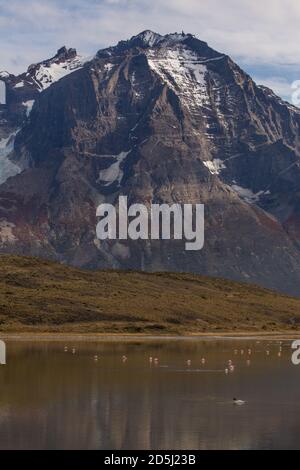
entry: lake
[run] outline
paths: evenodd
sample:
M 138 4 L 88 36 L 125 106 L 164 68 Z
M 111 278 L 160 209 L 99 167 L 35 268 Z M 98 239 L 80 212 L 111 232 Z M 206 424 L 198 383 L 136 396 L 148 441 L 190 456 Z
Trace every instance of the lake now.
M 294 366 L 291 361 L 291 341 L 244 339 L 154 339 L 145 340 L 77 341 L 7 341 L 7 366 L 0 366 L 0 449 L 69 449 L 144 450 L 247 449 L 300 449 L 300 366 Z M 233 405 L 234 396 L 247 402 L 241 406 Z

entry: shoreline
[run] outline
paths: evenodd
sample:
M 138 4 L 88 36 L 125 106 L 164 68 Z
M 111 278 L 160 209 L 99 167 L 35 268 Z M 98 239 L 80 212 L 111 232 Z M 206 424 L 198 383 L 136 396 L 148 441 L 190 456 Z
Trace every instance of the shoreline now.
M 300 339 L 300 332 L 274 332 L 259 334 L 256 332 L 234 332 L 206 333 L 179 335 L 154 335 L 136 334 L 84 333 L 48 333 L 44 332 L 22 333 L 0 333 L 0 340 L 9 341 L 51 341 L 55 342 L 66 341 L 89 342 L 127 342 L 139 340 L 142 341 L 170 341 L 223 340 L 295 340 Z

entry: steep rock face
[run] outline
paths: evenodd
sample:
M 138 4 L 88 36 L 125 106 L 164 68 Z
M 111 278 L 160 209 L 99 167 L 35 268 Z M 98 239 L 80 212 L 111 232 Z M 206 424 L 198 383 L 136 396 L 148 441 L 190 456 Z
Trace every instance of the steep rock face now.
M 299 161 L 300 110 L 282 101 L 269 90 L 258 86 L 227 56 L 217 52 L 191 35 L 175 34 L 163 36 L 147 31 L 113 47 L 99 51 L 95 57 L 34 96 L 35 104 L 24 120 L 16 138 L 10 162 L 22 169 L 21 173 L 5 181 L 0 188 L 0 250 L 46 256 L 79 266 L 188 271 L 259 283 L 297 295 L 300 278 L 299 223 Z M 115 202 L 119 195 L 128 195 L 129 203 L 204 203 L 206 207 L 206 242 L 201 252 L 187 252 L 180 241 L 99 242 L 95 240 L 96 208 L 100 202 Z M 76 53 L 65 51 L 75 56 L 62 62 L 77 60 Z
M 75 49 L 69 49 L 62 47 L 55 56 L 40 63 L 30 65 L 25 73 L 16 76 L 5 71 L 0 72 L 0 81 L 5 84 L 6 92 L 6 105 L 1 107 L 1 112 L 0 131 L 3 135 L 5 128 L 20 128 L 23 124 L 25 119 L 29 116 L 35 101 L 41 92 L 49 87 L 57 81 L 81 67 L 87 60 L 78 55 Z
M 69 49 L 62 47 L 53 58 L 29 66 L 27 72 L 20 75 L 16 76 L 5 71 L 0 72 L 0 82 L 5 89 L 5 103 L 0 104 L 0 184 L 6 181 L 8 177 L 17 174 L 23 169 L 23 165 L 21 161 L 13 163 L 9 160 L 13 149 L 16 135 L 24 125 L 29 117 L 35 102 L 39 97 L 40 93 L 65 76 L 82 67 L 87 60 L 78 55 L 75 49 Z

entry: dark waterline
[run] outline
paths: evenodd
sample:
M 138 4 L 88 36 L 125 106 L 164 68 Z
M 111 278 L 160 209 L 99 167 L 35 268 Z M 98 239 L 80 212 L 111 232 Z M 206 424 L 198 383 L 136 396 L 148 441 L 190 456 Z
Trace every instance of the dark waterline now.
M 134 340 L 124 342 L 120 339 L 112 342 L 7 342 L 7 366 L 0 366 L 0 449 L 104 449 L 109 450 L 156 449 L 300 449 L 299 397 L 300 393 L 300 366 L 294 366 L 291 361 L 291 341 L 285 340 L 280 347 L 279 340 L 233 339 L 197 339 L 185 341 L 169 340 Z M 233 396 L 247 401 L 244 406 L 233 406 Z M 234 371 L 225 373 L 229 359 L 235 365 Z M 148 362 L 150 356 L 159 359 L 158 364 Z

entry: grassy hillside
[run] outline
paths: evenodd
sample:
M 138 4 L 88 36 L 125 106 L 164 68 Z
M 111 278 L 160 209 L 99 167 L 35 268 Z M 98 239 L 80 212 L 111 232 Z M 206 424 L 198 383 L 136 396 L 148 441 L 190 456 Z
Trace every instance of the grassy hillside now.
M 87 271 L 72 268 L 44 260 L 6 255 L 0 255 L 0 331 L 43 331 L 105 333 L 145 333 L 149 334 L 213 332 L 228 331 L 283 331 L 300 329 L 300 300 L 284 296 L 258 287 L 217 279 L 188 274 L 174 274 L 164 273 L 148 274 L 135 272 Z

